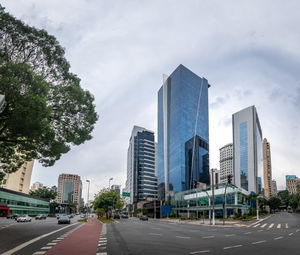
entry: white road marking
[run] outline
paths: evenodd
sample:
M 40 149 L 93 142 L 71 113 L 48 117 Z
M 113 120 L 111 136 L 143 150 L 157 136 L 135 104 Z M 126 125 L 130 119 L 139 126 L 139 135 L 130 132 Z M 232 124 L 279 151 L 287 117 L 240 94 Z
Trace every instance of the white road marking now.
M 106 246 L 106 243 L 101 243 L 97 245 L 99 246 L 97 247 L 102 246 Z
M 56 239 L 60 240 L 63 240 L 65 238 L 63 237 L 60 237 Z
M 245 234 L 245 235 L 253 233 L 251 232 L 247 232 L 243 234 Z
M 51 243 L 53 242 L 49 243 L 48 242 L 47 246 L 52 246 L 58 244 L 56 243 Z
M 48 251 L 39 251 L 32 254 L 33 255 L 41 255 L 46 253 Z
M 252 244 L 258 244 L 266 242 L 266 240 L 261 240 L 263 241 L 252 242 Z
M 281 228 L 281 224 L 279 224 L 278 223 L 277 228 Z
M 205 236 L 207 237 L 202 237 L 203 239 L 214 238 L 216 236 Z
M 160 228 L 156 227 L 152 227 L 152 229 L 156 230 L 160 230 Z
M 149 235 L 156 235 L 161 236 L 161 234 L 157 233 L 149 233 Z
M 259 222 L 259 224 L 252 226 L 255 228 L 259 226 L 260 224 Z
M 235 236 L 235 234 L 228 234 L 224 236 L 227 236 L 225 237 Z
M 45 246 L 47 247 L 42 247 L 41 250 L 48 250 L 52 248 L 52 246 Z
M 266 223 L 262 225 L 261 228 L 264 228 L 267 224 Z
M 107 240 L 107 238 L 101 237 L 100 236 L 100 240 Z
M 291 236 L 295 233 L 290 233 L 289 236 Z
M 269 227 L 269 229 L 273 227 L 274 226 L 273 222 Z
M 258 230 L 258 232 L 261 232 L 265 230 L 263 230 Z
M 197 254 L 204 253 L 208 253 L 211 251 L 209 250 L 204 250 L 200 251 L 190 252 L 190 254 Z
M 96 253 L 96 255 L 107 255 L 107 253 L 105 252 L 103 253 Z
M 70 225 L 69 225 L 61 228 L 57 230 L 51 232 L 40 236 L 26 242 L 10 250 L 5 252 L 6 253 L 2 253 L 2 255 L 10 255 L 16 252 L 33 243 L 43 238 L 53 234 L 67 228 L 76 224 L 80 224 L 79 223 L 75 223 Z
M 242 247 L 242 245 L 236 245 L 232 246 L 225 247 L 222 249 L 228 249 L 235 248 Z
M 60 242 L 62 240 L 53 240 L 50 242 Z
M 298 232 L 300 230 L 298 229 L 295 231 Z
M 176 238 L 189 239 L 192 237 L 182 236 L 176 236 Z
M 97 243 L 107 243 L 107 241 L 105 240 L 101 240 Z
M 288 224 L 286 222 L 286 228 L 288 228 Z
M 281 236 L 279 237 L 274 238 L 274 240 L 278 240 L 284 238 Z

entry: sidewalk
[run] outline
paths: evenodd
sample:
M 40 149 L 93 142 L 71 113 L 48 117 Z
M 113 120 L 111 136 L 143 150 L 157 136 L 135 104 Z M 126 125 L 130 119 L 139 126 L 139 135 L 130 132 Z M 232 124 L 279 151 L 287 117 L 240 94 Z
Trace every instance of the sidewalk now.
M 102 223 L 95 218 L 89 218 L 88 223 L 84 224 L 83 226 L 76 230 L 48 251 L 47 251 L 46 255 L 65 255 L 69 254 L 76 255 L 95 255 L 97 250 L 98 244 L 99 239 L 102 228 Z

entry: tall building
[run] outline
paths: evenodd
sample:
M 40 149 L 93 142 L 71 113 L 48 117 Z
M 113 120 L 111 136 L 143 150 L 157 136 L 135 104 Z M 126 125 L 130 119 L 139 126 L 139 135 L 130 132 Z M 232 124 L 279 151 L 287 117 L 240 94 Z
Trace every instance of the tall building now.
M 157 180 L 155 166 L 156 159 L 155 150 L 154 132 L 148 130 L 142 127 L 134 126 L 132 132 L 129 142 L 129 146 L 127 156 L 127 175 L 126 186 L 124 191 L 130 193 L 130 197 L 126 198 L 125 199 L 126 204 L 136 204 L 149 198 L 157 198 Z
M 264 138 L 263 143 L 263 162 L 264 180 L 264 194 L 267 199 L 269 199 L 272 195 L 272 175 L 271 156 L 270 143 L 268 142 L 266 138 Z
M 31 178 L 34 162 L 34 160 L 27 162 L 23 164 L 19 170 L 13 173 L 9 174 L 6 175 L 2 186 L 7 189 L 27 194 L 29 194 L 29 190 L 30 186 Z
M 297 194 L 295 193 L 299 192 L 300 188 L 300 178 L 299 178 L 295 175 L 286 175 L 286 189 L 287 189 L 289 193 L 293 194 Z
M 228 181 L 228 175 L 232 176 L 231 177 L 232 183 L 234 183 L 234 179 L 233 178 L 234 174 L 233 169 L 233 145 L 234 144 L 230 143 L 220 148 L 220 182 L 223 183 L 227 183 Z
M 113 185 L 112 184 L 111 189 L 114 190 L 120 195 L 121 187 L 121 185 Z
M 273 196 L 277 196 L 278 193 L 276 180 L 272 180 L 272 194 Z
M 169 77 L 164 76 L 163 84 L 158 92 L 158 173 L 159 193 L 160 199 L 167 199 L 175 193 L 193 188 L 193 183 L 198 182 L 205 184 L 209 184 L 209 125 L 208 102 L 208 89 L 210 86 L 205 78 L 201 78 L 182 65 L 179 65 Z
M 57 203 L 68 203 L 70 202 L 77 203 L 77 210 L 79 210 L 82 194 L 82 184 L 80 176 L 71 174 L 60 174 L 58 180 Z
M 43 184 L 39 182 L 36 182 L 32 184 L 31 189 L 33 191 L 37 190 L 41 188 L 43 188 Z
M 232 115 L 233 125 L 233 141 L 234 163 L 234 182 L 236 186 L 241 187 L 249 192 L 254 192 L 259 194 L 263 194 L 263 184 L 262 180 L 263 174 L 263 167 L 262 144 L 262 132 L 259 120 L 255 106 L 251 106 L 236 113 Z
M 215 168 L 214 169 L 210 169 L 210 184 L 212 184 L 216 185 L 220 183 L 220 170 L 219 170 Z

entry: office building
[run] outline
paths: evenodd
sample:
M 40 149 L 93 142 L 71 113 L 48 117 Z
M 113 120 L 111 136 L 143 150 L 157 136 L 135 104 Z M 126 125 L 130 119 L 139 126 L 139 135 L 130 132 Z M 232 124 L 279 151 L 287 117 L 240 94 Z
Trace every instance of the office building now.
M 266 199 L 269 199 L 272 195 L 272 175 L 271 156 L 270 143 L 268 142 L 266 138 L 264 138 L 263 143 L 263 162 L 264 180 L 264 195 Z
M 32 173 L 34 163 L 34 159 L 33 161 L 26 162 L 22 165 L 20 169 L 14 173 L 8 174 L 4 177 L 3 185 L 2 186 L 3 188 L 23 193 L 28 194 L 29 194 L 29 191 Z
M 220 170 L 219 170 L 215 168 L 211 169 L 210 170 L 210 184 L 214 184 L 215 185 L 220 184 Z
M 111 188 L 111 190 L 115 190 L 120 196 L 121 185 L 112 185 Z
M 209 184 L 210 180 L 209 175 L 209 138 L 208 89 L 210 86 L 205 78 L 201 78 L 182 65 L 179 65 L 169 77 L 164 76 L 163 84 L 158 92 L 158 163 L 159 198 L 167 200 L 177 192 L 192 189 L 195 181 L 205 184 Z
M 53 192 L 57 192 L 57 185 L 56 187 L 55 185 L 51 187 L 51 189 Z
M 273 196 L 277 196 L 278 193 L 276 180 L 272 180 L 272 194 Z
M 234 179 L 233 164 L 233 145 L 234 144 L 230 143 L 220 148 L 220 183 L 227 183 L 228 181 L 228 177 L 230 174 L 232 183 L 234 183 Z
M 262 144 L 262 132 L 257 112 L 255 106 L 251 106 L 236 113 L 232 115 L 233 125 L 233 145 L 234 165 L 233 163 L 234 171 L 234 181 L 235 185 L 244 189 L 250 192 L 258 193 L 259 194 L 263 194 L 263 184 L 262 180 L 263 174 L 263 167 Z
M 33 183 L 30 189 L 32 190 L 30 191 L 32 191 L 39 190 L 37 189 L 43 188 L 43 184 L 39 182 L 34 182 L 36 183 Z
M 57 202 L 62 204 L 75 203 L 77 204 L 77 210 L 79 210 L 82 194 L 82 184 L 80 176 L 72 174 L 60 174 L 58 180 L 58 181 Z
M 299 178 L 295 175 L 286 175 L 286 188 L 290 194 L 295 194 L 300 191 L 300 178 Z
M 125 197 L 125 201 L 127 205 L 131 204 L 136 206 L 138 202 L 157 198 L 157 178 L 155 174 L 156 170 L 155 169 L 155 151 L 154 132 L 138 126 L 134 126 L 132 132 L 129 142 L 129 146 L 127 156 L 127 175 L 126 186 L 124 192 L 130 193 L 130 197 Z

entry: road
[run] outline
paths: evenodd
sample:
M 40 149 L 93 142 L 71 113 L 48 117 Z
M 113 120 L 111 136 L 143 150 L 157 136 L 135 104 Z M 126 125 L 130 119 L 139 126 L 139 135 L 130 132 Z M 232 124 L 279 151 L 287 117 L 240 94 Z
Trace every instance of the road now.
M 18 223 L 14 220 L 4 218 L 0 218 L 0 254 L 4 254 L 25 255 L 31 255 L 40 250 L 48 244 L 55 240 L 58 241 L 70 233 L 82 224 L 77 222 L 77 218 L 71 220 L 71 225 L 58 225 L 56 218 L 48 218 L 45 220 L 35 220 L 33 217 L 32 222 Z M 25 245 L 29 243 L 29 245 Z
M 288 253 L 295 254 L 299 254 L 300 228 L 300 214 L 279 213 L 271 217 L 256 224 L 246 226 L 238 227 L 208 226 L 166 222 L 157 220 L 141 221 L 135 218 L 118 220 L 119 223 L 107 224 L 107 254 L 111 255 L 132 254 L 154 255 L 163 254 L 225 254 L 232 255 L 237 254 L 250 255 L 269 254 L 280 255 Z

